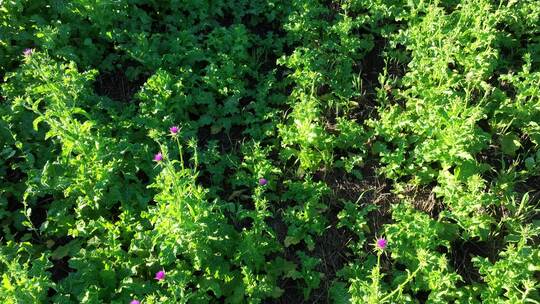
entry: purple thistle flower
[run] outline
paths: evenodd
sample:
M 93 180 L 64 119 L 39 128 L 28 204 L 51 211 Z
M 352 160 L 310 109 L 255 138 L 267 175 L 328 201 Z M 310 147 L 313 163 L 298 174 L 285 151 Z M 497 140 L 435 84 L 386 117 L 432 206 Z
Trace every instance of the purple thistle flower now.
M 376 244 L 376 248 L 378 249 L 383 250 L 387 247 L 388 241 L 384 238 L 379 238 L 378 240 L 377 238 Z
M 259 185 L 263 186 L 267 184 L 268 183 L 267 179 L 263 178 L 260 178 L 258 182 L 259 182 Z
M 131 301 L 130 304 L 140 304 L 140 301 L 139 301 L 135 299 Z
M 160 152 L 156 154 L 155 153 L 154 160 L 154 161 L 159 162 L 163 160 L 163 156 L 161 152 Z
M 165 277 L 165 271 L 163 270 L 159 271 L 155 274 L 155 279 L 159 281 L 163 280 Z
M 31 56 L 33 53 L 33 49 L 29 48 L 26 48 L 23 52 L 24 56 L 27 57 Z
M 179 127 L 177 126 L 173 126 L 169 129 L 171 133 L 171 134 L 176 135 L 179 131 Z

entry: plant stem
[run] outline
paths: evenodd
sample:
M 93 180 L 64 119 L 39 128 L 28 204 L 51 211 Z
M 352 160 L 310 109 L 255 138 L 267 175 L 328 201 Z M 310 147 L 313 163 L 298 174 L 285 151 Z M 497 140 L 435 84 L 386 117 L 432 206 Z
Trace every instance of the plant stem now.
M 406 280 L 397 287 L 399 288 L 397 288 L 389 294 L 382 298 L 379 303 L 383 303 L 387 300 L 391 298 L 393 296 L 399 291 L 400 292 L 402 292 L 405 286 L 406 285 L 413 279 L 421 268 L 419 265 L 418 267 L 411 275 L 410 272 Z
M 183 153 L 182 146 L 180 143 L 178 133 L 175 137 L 179 151 L 179 155 L 182 169 L 183 172 L 185 169 L 183 157 Z

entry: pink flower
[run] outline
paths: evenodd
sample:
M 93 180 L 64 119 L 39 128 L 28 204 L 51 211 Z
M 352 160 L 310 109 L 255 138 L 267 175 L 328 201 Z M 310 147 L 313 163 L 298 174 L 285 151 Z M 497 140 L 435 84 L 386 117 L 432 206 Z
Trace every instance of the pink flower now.
M 25 57 L 28 57 L 32 55 L 33 53 L 33 49 L 29 48 L 28 48 L 24 50 L 23 53 Z
M 135 299 L 131 301 L 130 304 L 140 304 L 140 301 L 139 301 Z
M 156 154 L 155 153 L 154 160 L 154 161 L 159 162 L 163 160 L 163 156 L 161 152 L 160 152 Z
M 263 186 L 267 184 L 269 182 L 264 178 L 260 178 L 259 181 L 259 185 Z
M 155 279 L 159 281 L 163 280 L 165 278 L 165 274 L 164 270 L 160 270 L 162 271 L 158 271 L 155 276 Z
M 176 135 L 179 131 L 179 127 L 177 126 L 173 126 L 169 129 L 171 133 L 171 134 Z
M 378 249 L 383 250 L 387 247 L 388 241 L 384 238 L 379 238 L 378 240 L 377 238 L 376 244 L 376 248 Z

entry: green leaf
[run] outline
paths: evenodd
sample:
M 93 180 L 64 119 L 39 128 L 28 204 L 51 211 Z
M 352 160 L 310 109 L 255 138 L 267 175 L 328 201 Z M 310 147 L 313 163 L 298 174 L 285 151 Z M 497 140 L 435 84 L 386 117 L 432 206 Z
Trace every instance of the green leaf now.
M 292 245 L 295 245 L 299 243 L 300 241 L 300 239 L 294 236 L 287 236 L 284 241 L 285 246 L 288 247 Z
M 515 134 L 511 133 L 510 133 L 501 137 L 500 141 L 501 145 L 501 149 L 504 154 L 511 156 L 515 156 L 515 153 L 521 146 L 519 139 Z
M 532 170 L 533 169 L 535 165 L 535 161 L 533 157 L 529 157 L 525 159 L 525 166 L 528 170 Z
M 57 260 L 61 259 L 68 255 L 70 248 L 68 244 L 66 245 L 60 246 L 58 247 L 52 252 L 51 257 L 52 259 Z
M 50 257 L 56 260 L 61 259 L 68 255 L 72 256 L 73 255 L 80 249 L 81 241 L 77 240 L 73 240 L 68 243 L 68 244 L 57 247 L 52 253 Z
M 44 116 L 38 116 L 33 122 L 33 129 L 36 131 L 38 131 L 38 124 L 44 120 Z
M 335 282 L 332 286 L 329 291 L 331 299 L 332 299 L 332 303 L 339 304 L 349 304 L 350 302 L 350 296 L 347 290 L 347 287 L 345 283 L 341 282 Z

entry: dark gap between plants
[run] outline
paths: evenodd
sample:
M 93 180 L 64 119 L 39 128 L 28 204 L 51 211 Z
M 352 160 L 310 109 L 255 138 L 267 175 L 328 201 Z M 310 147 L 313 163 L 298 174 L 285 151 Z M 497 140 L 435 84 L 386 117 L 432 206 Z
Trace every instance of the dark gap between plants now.
M 472 258 L 477 256 L 487 258 L 492 262 L 495 262 L 496 257 L 495 253 L 498 252 L 498 248 L 500 244 L 493 240 L 488 242 L 471 240 L 469 241 L 465 241 L 461 239 L 451 242 L 451 251 L 448 256 L 450 260 L 449 263 L 463 279 L 465 284 L 470 284 L 480 282 L 482 281 L 482 277 L 478 271 L 478 269 L 473 265 Z
M 124 69 L 117 69 L 111 72 L 106 72 L 99 75 L 94 83 L 94 89 L 97 95 L 109 97 L 110 99 L 124 103 L 129 103 L 133 102 L 133 97 L 140 89 L 147 79 L 147 77 L 140 77 L 136 80 L 130 81 L 126 75 Z

